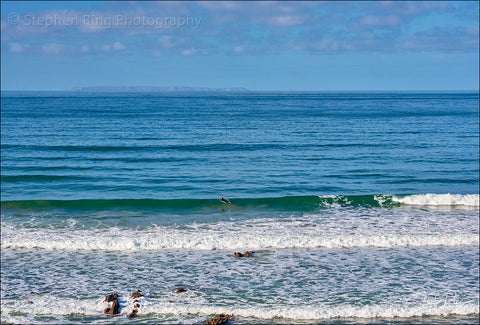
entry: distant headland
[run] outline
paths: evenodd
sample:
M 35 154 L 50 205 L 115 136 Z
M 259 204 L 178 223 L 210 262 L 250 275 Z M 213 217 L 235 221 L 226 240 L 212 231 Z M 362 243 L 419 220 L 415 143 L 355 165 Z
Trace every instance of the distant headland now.
M 143 86 L 97 86 L 95 87 L 74 87 L 68 90 L 70 91 L 79 92 L 238 92 L 251 91 L 248 89 L 240 87 L 232 88 L 215 88 L 195 87 L 173 86 L 165 87 Z

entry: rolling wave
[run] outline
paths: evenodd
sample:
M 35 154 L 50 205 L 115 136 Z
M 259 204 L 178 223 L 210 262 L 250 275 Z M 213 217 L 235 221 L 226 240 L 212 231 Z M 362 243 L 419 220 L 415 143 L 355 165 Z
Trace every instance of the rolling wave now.
M 303 211 L 313 210 L 324 207 L 329 207 L 333 205 L 351 207 L 363 206 L 368 207 L 383 207 L 388 208 L 413 205 L 428 206 L 479 207 L 479 194 L 414 194 L 410 195 L 404 194 L 393 195 L 387 194 L 363 195 L 345 196 L 341 195 L 321 196 L 296 196 L 261 198 L 245 198 L 231 199 L 230 208 L 243 208 L 248 207 L 266 209 L 270 208 L 289 209 Z M 144 208 L 161 209 L 192 209 L 215 208 L 225 205 L 217 199 L 170 199 L 166 200 L 156 199 L 125 199 L 97 200 L 84 199 L 80 200 L 35 200 L 1 201 L 1 209 L 51 209 L 55 208 L 90 209 L 123 208 L 140 209 Z

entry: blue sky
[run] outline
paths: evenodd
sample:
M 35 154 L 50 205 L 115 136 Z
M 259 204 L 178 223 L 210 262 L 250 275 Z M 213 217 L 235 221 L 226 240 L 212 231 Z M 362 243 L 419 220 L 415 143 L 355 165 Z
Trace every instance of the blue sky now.
M 240 87 L 261 91 L 290 90 L 334 91 L 361 90 L 479 90 L 479 1 L 433 2 L 381 1 L 253 2 L 231 1 L 140 2 L 40 1 L 1 1 L 1 90 L 64 90 L 79 86 L 153 86 Z

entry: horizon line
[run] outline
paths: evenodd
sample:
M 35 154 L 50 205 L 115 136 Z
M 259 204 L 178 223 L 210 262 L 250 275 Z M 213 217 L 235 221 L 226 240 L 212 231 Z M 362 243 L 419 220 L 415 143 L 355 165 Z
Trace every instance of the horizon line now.
M 0 92 L 59 92 L 82 93 L 157 93 L 162 93 L 166 92 L 179 93 L 194 92 L 198 93 L 203 92 L 220 92 L 224 93 L 243 92 L 480 92 L 480 89 L 361 89 L 357 90 L 353 89 L 332 89 L 316 90 L 312 89 L 290 90 L 253 90 L 241 87 L 223 88 L 212 88 L 208 89 L 208 87 L 184 87 L 187 88 L 206 88 L 203 90 L 160 90 L 132 90 L 134 91 L 126 90 L 84 90 L 66 89 L 44 90 L 20 89 L 0 89 Z M 242 90 L 224 90 L 227 89 L 239 89 L 242 88 Z M 176 88 L 174 87 L 157 87 L 160 88 Z

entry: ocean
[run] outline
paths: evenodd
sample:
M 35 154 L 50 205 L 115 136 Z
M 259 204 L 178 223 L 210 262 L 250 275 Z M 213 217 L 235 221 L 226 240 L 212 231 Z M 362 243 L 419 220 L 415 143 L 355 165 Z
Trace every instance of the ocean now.
M 229 324 L 342 324 L 479 323 L 479 94 L 474 92 L 277 92 L 93 93 L 73 92 L 1 92 L 1 322 L 5 324 L 121 324 L 125 323 L 204 324 L 220 313 L 233 315 Z M 104 313 L 106 295 L 117 292 L 121 311 L 115 316 Z M 144 296 L 135 303 L 129 295 L 138 289 Z M 234 252 L 254 251 L 253 257 L 235 257 Z M 135 307 L 138 311 L 133 318 L 127 317 Z

